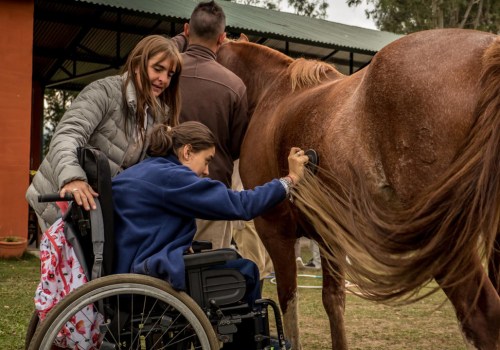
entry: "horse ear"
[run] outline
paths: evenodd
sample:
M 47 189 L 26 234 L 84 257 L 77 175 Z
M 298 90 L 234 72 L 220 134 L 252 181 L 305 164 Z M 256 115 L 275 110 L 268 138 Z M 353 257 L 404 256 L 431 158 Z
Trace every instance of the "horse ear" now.
M 245 34 L 241 33 L 239 39 L 238 37 L 237 41 L 242 41 L 249 42 L 249 40 L 247 36 Z

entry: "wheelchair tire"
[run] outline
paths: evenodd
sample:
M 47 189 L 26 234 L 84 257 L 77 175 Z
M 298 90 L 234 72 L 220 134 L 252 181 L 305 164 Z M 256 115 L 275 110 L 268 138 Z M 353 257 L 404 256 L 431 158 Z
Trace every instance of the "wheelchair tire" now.
M 28 350 L 32 339 L 35 332 L 39 323 L 39 319 L 38 315 L 36 311 L 34 311 L 31 317 L 27 330 L 25 338 L 25 350 Z
M 149 276 L 133 274 L 118 274 L 96 279 L 76 289 L 62 299 L 49 313 L 44 321 L 39 324 L 29 346 L 30 350 L 50 350 L 59 332 L 68 321 L 81 310 L 92 304 L 96 306 L 100 312 L 107 308 L 102 305 L 119 305 L 108 308 L 113 308 L 114 319 L 118 319 L 119 326 L 113 325 L 109 316 L 105 314 L 103 324 L 99 327 L 101 340 L 95 349 L 139 349 L 143 338 L 150 337 L 155 344 L 161 339 L 161 349 L 189 349 L 193 348 L 207 350 L 220 349 L 219 342 L 212 326 L 206 315 L 194 300 L 185 293 L 174 290 L 167 282 Z M 158 308 L 162 314 L 153 321 L 153 316 L 158 314 Z M 127 318 L 127 323 L 119 319 Z M 149 344 L 148 349 L 156 349 Z M 71 348 L 80 349 L 71 344 Z M 130 308 L 122 312 L 125 307 Z M 134 304 L 138 300 L 139 305 Z M 155 335 L 149 335 L 156 331 Z

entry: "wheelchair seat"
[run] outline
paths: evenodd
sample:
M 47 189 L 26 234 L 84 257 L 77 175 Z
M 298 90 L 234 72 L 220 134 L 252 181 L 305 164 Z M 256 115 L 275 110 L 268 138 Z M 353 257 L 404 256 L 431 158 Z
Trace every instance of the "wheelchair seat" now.
M 207 251 L 191 254 L 184 255 L 184 259 L 186 271 L 186 278 L 188 293 L 202 308 L 207 308 L 213 306 L 220 306 L 232 304 L 240 301 L 244 297 L 246 289 L 246 284 L 245 279 L 239 271 L 232 269 L 212 269 L 212 266 L 219 265 L 231 260 L 235 260 L 239 258 L 237 252 L 232 249 L 218 249 L 220 250 Z

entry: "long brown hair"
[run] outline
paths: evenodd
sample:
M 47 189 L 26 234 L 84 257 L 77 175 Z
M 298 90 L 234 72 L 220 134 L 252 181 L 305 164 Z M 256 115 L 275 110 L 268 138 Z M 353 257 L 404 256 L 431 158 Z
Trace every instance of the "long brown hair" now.
M 179 79 L 182 67 L 182 60 L 179 52 L 174 42 L 169 38 L 159 35 L 152 35 L 144 38 L 138 43 L 130 53 L 122 71 L 126 76 L 122 89 L 125 110 L 128 116 L 129 108 L 126 95 L 127 87 L 131 81 L 134 84 L 136 93 L 137 103 L 135 118 L 136 129 L 143 132 L 146 105 L 148 106 L 150 114 L 157 120 L 168 113 L 168 124 L 174 126 L 178 124 L 178 118 L 180 111 L 180 102 Z M 144 88 L 150 86 L 148 74 L 148 61 L 157 54 L 163 54 L 163 58 L 169 58 L 176 67 L 175 74 L 172 76 L 169 87 L 164 90 L 157 99 L 150 89 Z M 134 73 L 138 70 L 139 74 Z
M 199 122 L 193 121 L 187 121 L 174 127 L 170 127 L 165 125 L 157 125 L 152 131 L 150 144 L 146 153 L 150 156 L 165 156 L 169 154 L 173 154 L 177 150 L 185 145 L 191 145 L 193 152 L 197 152 L 205 150 L 215 146 L 216 140 L 213 134 L 207 126 Z

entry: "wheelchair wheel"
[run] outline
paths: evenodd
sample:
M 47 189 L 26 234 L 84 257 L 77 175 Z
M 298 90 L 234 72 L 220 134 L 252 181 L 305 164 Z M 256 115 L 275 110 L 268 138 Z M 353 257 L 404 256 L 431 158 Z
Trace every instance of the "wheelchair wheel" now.
M 38 315 L 36 311 L 34 311 L 31 317 L 27 330 L 25 338 L 25 350 L 28 350 L 31 341 L 39 323 L 39 319 Z
M 176 291 L 166 282 L 149 276 L 132 274 L 122 274 L 103 277 L 92 281 L 73 291 L 61 300 L 38 326 L 29 347 L 30 350 L 51 349 L 55 343 L 57 348 L 88 349 L 195 349 L 211 350 L 220 348 L 218 341 L 211 323 L 196 302 L 185 293 Z M 89 310 L 93 310 L 94 317 L 89 324 Z M 85 335 L 74 340 L 74 332 Z M 85 322 L 88 326 L 82 327 Z

